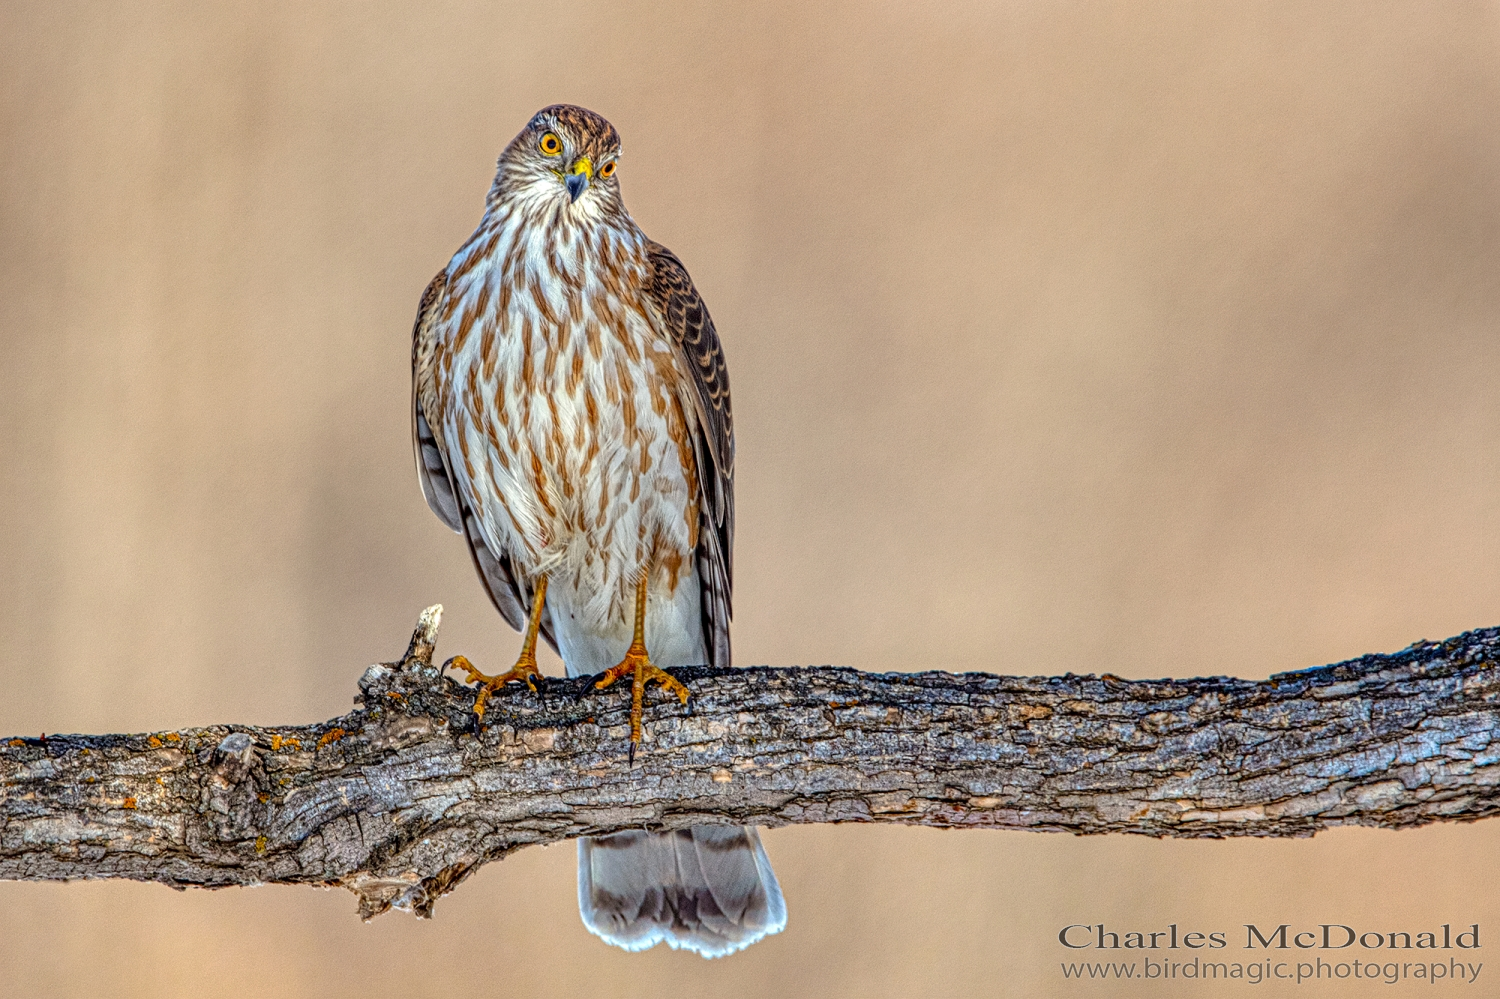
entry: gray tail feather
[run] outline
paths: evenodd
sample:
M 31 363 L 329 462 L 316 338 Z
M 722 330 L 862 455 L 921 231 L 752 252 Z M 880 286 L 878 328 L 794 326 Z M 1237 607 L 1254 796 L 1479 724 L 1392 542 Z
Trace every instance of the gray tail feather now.
M 635 952 L 665 941 L 671 948 L 692 950 L 707 958 L 730 954 L 785 928 L 786 910 L 781 890 L 756 830 L 750 827 L 698 826 L 666 833 L 628 831 L 605 837 L 579 839 L 579 909 L 586 928 L 610 943 Z

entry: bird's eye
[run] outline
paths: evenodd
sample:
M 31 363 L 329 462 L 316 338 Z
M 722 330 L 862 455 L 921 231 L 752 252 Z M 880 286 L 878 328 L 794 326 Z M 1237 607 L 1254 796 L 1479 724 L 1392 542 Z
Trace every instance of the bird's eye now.
M 616 166 L 616 161 L 611 161 L 603 166 L 598 173 L 601 178 L 609 178 L 615 172 Z
M 539 143 L 539 148 L 542 153 L 548 156 L 555 156 L 560 154 L 562 150 L 562 144 L 558 136 L 554 133 L 549 131 L 543 135 Z

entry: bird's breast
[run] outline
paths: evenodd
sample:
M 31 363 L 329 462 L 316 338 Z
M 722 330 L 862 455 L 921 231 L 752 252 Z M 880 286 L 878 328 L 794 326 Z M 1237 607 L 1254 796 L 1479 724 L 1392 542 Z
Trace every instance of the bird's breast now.
M 547 253 L 512 254 L 512 266 L 483 259 L 450 275 L 450 311 L 436 356 L 437 395 L 457 484 L 478 516 L 488 544 L 507 552 L 527 575 L 542 574 L 579 592 L 602 617 L 622 616 L 628 588 L 642 571 L 663 571 L 675 580 L 697 543 L 697 478 L 689 428 L 678 390 L 680 376 L 671 344 L 658 335 L 640 290 L 640 278 L 608 261 L 549 261 Z

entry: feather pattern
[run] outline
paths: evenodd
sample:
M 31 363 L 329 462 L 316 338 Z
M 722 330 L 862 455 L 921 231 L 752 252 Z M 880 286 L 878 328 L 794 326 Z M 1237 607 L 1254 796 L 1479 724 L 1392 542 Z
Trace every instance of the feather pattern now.
M 701 609 L 711 665 L 728 667 L 730 658 L 729 623 L 732 616 L 731 590 L 732 586 L 734 439 L 727 366 L 721 344 L 709 312 L 682 262 L 667 248 L 653 241 L 646 245 L 651 267 L 647 293 L 691 378 L 691 401 L 700 429 L 695 441 L 702 485 L 700 541 L 695 554 L 703 593 Z
M 442 449 L 431 429 L 423 410 L 420 389 L 422 369 L 431 363 L 433 332 L 428 326 L 434 319 L 433 306 L 442 294 L 446 283 L 446 271 L 432 280 L 422 294 L 413 331 L 413 372 L 412 411 L 413 442 L 420 485 L 431 509 L 443 523 L 456 533 L 463 533 L 462 514 L 459 508 L 455 487 L 443 456 Z
M 675 949 L 691 949 L 707 957 L 725 956 L 785 927 L 785 903 L 756 830 L 746 827 L 699 826 L 660 835 L 636 831 L 579 840 L 579 902 L 585 923 L 591 931 L 628 950 L 643 950 L 663 941 Z
M 502 154 L 479 226 L 423 294 L 413 332 L 413 443 L 423 494 L 440 521 L 466 538 L 478 574 L 496 608 L 515 629 L 524 626 L 539 578 L 548 578 L 541 630 L 573 675 L 596 673 L 621 661 L 632 637 L 631 607 L 637 581 L 648 580 L 646 644 L 655 665 L 730 664 L 734 443 L 727 368 L 714 323 L 680 259 L 643 234 L 624 208 L 614 176 L 620 140 L 607 121 L 583 109 L 556 105 L 538 113 Z M 606 940 L 634 950 L 661 941 L 712 956 L 735 950 L 785 925 L 784 901 L 756 831 L 746 828 L 698 827 L 670 834 L 634 832 L 580 842 L 579 899 L 584 923 Z

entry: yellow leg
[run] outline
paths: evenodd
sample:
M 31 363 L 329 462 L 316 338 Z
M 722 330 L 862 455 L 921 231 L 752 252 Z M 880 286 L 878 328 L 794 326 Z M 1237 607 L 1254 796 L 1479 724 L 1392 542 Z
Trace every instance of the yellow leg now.
M 535 655 L 535 649 L 547 585 L 547 576 L 542 576 L 537 582 L 529 621 L 520 655 L 514 667 L 507 672 L 498 676 L 489 676 L 479 671 L 462 655 L 456 656 L 446 662 L 445 666 L 467 671 L 465 682 L 480 684 L 474 711 L 479 718 L 483 717 L 488 699 L 495 690 L 512 681 L 525 682 L 533 692 L 537 689 L 533 678 L 541 678 Z
M 636 748 L 641 740 L 641 724 L 645 685 L 653 680 L 677 695 L 684 705 L 690 696 L 687 688 L 673 677 L 650 662 L 644 640 L 648 577 L 644 576 L 637 585 L 633 641 L 621 663 L 607 670 L 594 685 L 594 690 L 607 687 L 628 674 L 632 676 L 632 705 L 630 719 L 631 729 L 629 759 L 632 764 Z

